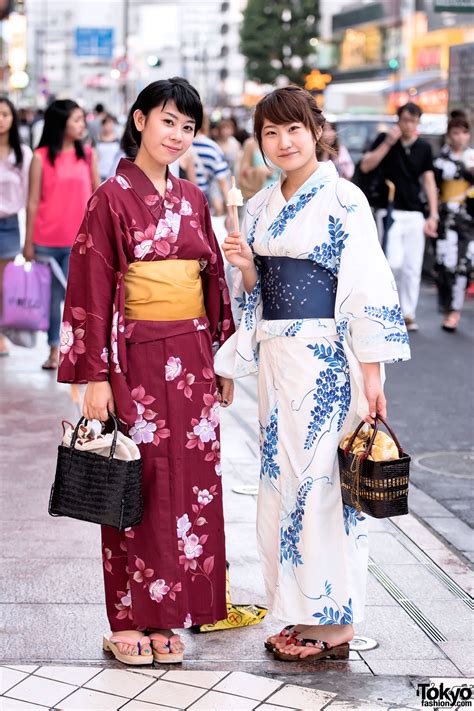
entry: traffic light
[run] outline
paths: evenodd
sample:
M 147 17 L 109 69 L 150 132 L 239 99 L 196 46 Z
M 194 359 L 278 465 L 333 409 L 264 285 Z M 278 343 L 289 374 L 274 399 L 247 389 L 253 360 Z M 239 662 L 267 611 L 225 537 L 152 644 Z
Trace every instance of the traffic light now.
M 393 58 L 388 61 L 389 68 L 393 71 L 397 71 L 399 68 L 399 62 L 397 58 Z

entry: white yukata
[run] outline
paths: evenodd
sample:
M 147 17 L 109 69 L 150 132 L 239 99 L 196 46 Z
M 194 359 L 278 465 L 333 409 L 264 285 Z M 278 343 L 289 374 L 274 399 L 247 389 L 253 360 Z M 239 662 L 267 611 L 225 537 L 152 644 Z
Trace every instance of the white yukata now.
M 289 624 L 316 625 L 358 623 L 364 618 L 368 553 L 368 518 L 342 503 L 337 457 L 338 443 L 368 411 L 359 362 L 390 362 L 410 359 L 409 345 L 394 278 L 381 249 L 373 217 L 364 194 L 353 184 L 339 177 L 332 162 L 323 163 L 287 203 L 281 191 L 282 176 L 278 183 L 257 193 L 247 204 L 243 230 L 256 255 L 314 260 L 337 280 L 335 318 L 314 318 L 290 320 L 263 320 L 260 281 L 247 297 L 234 284 L 234 296 L 243 310 L 239 329 L 215 355 L 216 372 L 227 377 L 239 377 L 258 370 L 258 394 L 261 452 L 261 468 L 257 520 L 258 547 L 262 563 L 269 608 L 276 617 Z M 303 289 L 295 293 L 304 298 Z

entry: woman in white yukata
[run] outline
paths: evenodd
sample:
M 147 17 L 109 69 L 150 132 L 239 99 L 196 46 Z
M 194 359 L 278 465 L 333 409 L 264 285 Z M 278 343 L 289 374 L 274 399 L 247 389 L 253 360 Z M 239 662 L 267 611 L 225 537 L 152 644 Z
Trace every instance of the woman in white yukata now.
M 375 224 L 365 196 L 355 185 L 339 177 L 332 162 L 317 163 L 316 150 L 325 120 L 309 91 L 291 86 L 272 92 L 260 101 L 255 112 L 255 136 L 266 159 L 283 170 L 279 182 L 258 192 L 247 204 L 242 233 L 230 233 L 222 246 L 239 279 L 242 295 L 234 283 L 234 294 L 243 310 L 239 329 L 216 354 L 216 372 L 233 378 L 257 371 L 261 451 L 261 469 L 257 519 L 257 535 L 270 611 L 289 626 L 266 641 L 265 646 L 282 660 L 347 658 L 355 624 L 364 618 L 368 553 L 368 519 L 342 503 L 336 450 L 342 438 L 353 429 L 358 417 L 372 422 L 376 413 L 386 417 L 382 363 L 409 359 L 409 344 L 394 279 L 379 244 Z

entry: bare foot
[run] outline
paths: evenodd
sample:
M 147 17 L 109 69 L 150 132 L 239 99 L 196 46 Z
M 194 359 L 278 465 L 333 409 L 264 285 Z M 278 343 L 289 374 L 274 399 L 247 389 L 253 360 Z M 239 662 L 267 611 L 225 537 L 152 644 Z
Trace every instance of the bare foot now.
M 59 349 L 55 346 L 51 346 L 49 355 L 46 361 L 42 364 L 42 369 L 47 370 L 56 370 L 58 366 L 59 358 Z
M 331 625 L 299 626 L 300 631 L 292 638 L 315 640 L 326 642 L 331 647 L 336 647 L 340 645 L 349 643 L 354 638 L 354 629 L 350 623 L 345 625 Z M 291 639 L 283 647 L 280 645 L 278 650 L 286 654 L 299 655 L 303 658 L 311 653 L 311 649 L 307 652 L 300 646 L 295 645 Z
M 116 645 L 118 650 L 121 654 L 135 656 L 139 654 L 146 656 L 152 655 L 152 650 L 150 644 L 140 645 L 140 651 L 137 643 L 133 645 L 120 642 L 117 642 Z M 138 630 L 122 631 L 112 633 L 113 635 L 122 636 L 138 641 L 144 637 L 145 633 Z
M 173 630 L 157 628 L 149 628 L 146 633 L 150 634 L 157 633 L 169 640 L 171 640 L 170 647 L 165 649 L 163 642 L 159 640 L 152 640 L 152 646 L 154 650 L 160 654 L 166 654 L 168 651 L 173 654 L 181 654 L 185 651 L 185 646 L 179 635 L 175 634 Z

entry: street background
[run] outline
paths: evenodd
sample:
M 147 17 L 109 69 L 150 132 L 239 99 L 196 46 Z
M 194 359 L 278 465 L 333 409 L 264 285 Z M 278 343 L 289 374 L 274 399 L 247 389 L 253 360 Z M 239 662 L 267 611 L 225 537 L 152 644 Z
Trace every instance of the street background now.
M 200 711 L 310 709 L 421 709 L 417 688 L 419 681 L 455 687 L 474 683 L 473 626 L 473 408 L 474 297 L 470 294 L 457 333 L 442 332 L 428 260 L 417 317 L 421 330 L 411 335 L 412 360 L 387 367 L 388 418 L 413 463 L 408 516 L 372 522 L 366 621 L 358 626 L 349 661 L 279 663 L 263 647 L 264 638 L 282 627 L 270 614 L 257 626 L 203 635 L 185 629 L 186 659 L 180 670 L 157 665 L 149 669 L 126 669 L 100 650 L 102 634 L 107 632 L 98 527 L 69 519 L 53 519 L 46 514 L 63 419 L 75 421 L 79 412 L 68 386 L 56 384 L 56 373 L 40 370 L 48 351 L 43 333 L 35 350 L 10 347 L 10 357 L 0 359 L 0 531 L 0 710 L 53 709 L 155 711 L 192 708 Z M 419 131 L 438 155 L 444 139 L 449 111 L 457 108 L 474 117 L 474 0 L 210 0 L 0 0 L 0 94 L 7 94 L 19 111 L 21 139 L 35 149 L 41 135 L 44 109 L 55 99 L 72 98 L 85 110 L 91 142 L 106 112 L 112 113 L 114 141 L 118 144 L 129 108 L 139 91 L 150 82 L 180 74 L 198 88 L 214 131 L 222 119 L 235 118 L 241 143 L 251 131 L 253 106 L 270 90 L 294 82 L 309 89 L 329 120 L 337 123 L 338 137 L 356 165 L 378 132 L 389 128 L 398 107 L 414 100 L 423 110 Z M 235 404 L 221 415 L 227 549 L 233 602 L 266 605 L 255 539 L 256 496 L 238 492 L 259 485 L 259 456 L 255 377 L 237 382 Z M 223 216 L 213 218 L 222 242 Z M 373 649 L 363 649 L 363 638 L 376 641 Z M 24 210 L 20 210 L 21 231 L 24 235 Z M 96 144 L 110 140 L 96 134 Z

